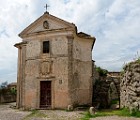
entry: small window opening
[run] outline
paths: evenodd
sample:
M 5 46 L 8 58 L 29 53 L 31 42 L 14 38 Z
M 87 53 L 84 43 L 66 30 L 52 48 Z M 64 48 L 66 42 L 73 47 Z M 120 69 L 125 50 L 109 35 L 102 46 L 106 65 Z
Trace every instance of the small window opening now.
M 43 53 L 49 53 L 49 41 L 44 41 L 43 44 Z

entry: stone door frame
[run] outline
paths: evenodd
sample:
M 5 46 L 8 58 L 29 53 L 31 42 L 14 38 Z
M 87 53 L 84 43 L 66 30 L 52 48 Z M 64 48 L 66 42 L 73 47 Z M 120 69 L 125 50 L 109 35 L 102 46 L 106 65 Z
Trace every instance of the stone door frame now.
M 54 88 L 55 84 L 54 86 L 55 82 L 55 79 L 53 78 L 48 78 L 46 79 L 40 79 L 39 78 L 38 83 L 37 87 L 38 85 L 37 94 L 37 109 L 41 109 L 40 106 L 40 91 L 41 87 L 40 89 L 40 84 L 43 80 L 44 82 L 47 81 L 45 82 L 50 81 L 51 83 L 51 108 L 48 109 L 54 109 L 55 106 L 54 105 L 55 97 L 54 96 L 55 86 Z M 47 108 L 46 107 L 46 109 L 47 109 Z

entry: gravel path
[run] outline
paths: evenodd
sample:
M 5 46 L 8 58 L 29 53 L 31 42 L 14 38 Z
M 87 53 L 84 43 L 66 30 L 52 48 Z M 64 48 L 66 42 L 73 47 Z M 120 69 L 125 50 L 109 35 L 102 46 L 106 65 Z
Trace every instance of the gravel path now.
M 100 117 L 89 119 L 92 120 L 140 120 L 140 118 L 126 117 L 122 117 L 118 116 L 120 117 L 116 116 L 107 116 L 105 117 Z
M 32 112 L 24 112 L 14 109 L 10 108 L 10 105 L 0 105 L 0 120 L 21 120 L 26 116 L 30 114 Z
M 39 112 L 44 114 L 47 115 L 47 118 L 39 118 L 38 116 L 36 117 L 32 116 L 28 117 L 26 117 L 32 113 L 30 112 L 22 111 L 10 108 L 10 104 L 6 104 L 8 105 L 0 105 L 0 120 L 24 120 L 22 119 L 27 120 L 81 120 L 79 119 L 83 117 L 83 115 L 84 111 L 76 111 L 68 112 L 64 110 L 41 110 L 37 112 Z M 92 120 L 140 120 L 140 118 L 126 117 L 111 116 L 108 116 L 104 117 L 100 117 L 89 119 Z M 26 118 L 28 119 L 23 119 Z
M 33 116 L 31 117 L 27 117 L 27 116 L 32 113 L 30 112 L 22 111 L 15 109 L 10 108 L 10 105 L 12 104 L 8 104 L 4 105 L 0 105 L 0 120 L 23 120 L 23 118 L 25 118 L 26 116 L 26 119 L 25 120 L 27 119 L 28 120 L 79 120 L 82 116 L 83 111 L 76 111 L 68 112 L 64 110 L 42 110 L 38 111 L 40 112 L 47 115 L 47 118 L 38 118 Z
M 81 113 L 84 113 L 84 111 L 74 111 L 68 112 L 64 110 L 46 110 L 41 112 L 45 113 L 43 114 L 46 114 L 48 119 L 46 120 L 80 120 L 80 118 L 84 115 Z

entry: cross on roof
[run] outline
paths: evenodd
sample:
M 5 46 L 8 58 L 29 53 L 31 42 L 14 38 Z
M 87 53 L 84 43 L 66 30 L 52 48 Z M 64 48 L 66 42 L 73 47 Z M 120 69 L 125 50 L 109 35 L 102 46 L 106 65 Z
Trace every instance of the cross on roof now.
M 46 7 L 46 11 L 47 13 L 47 8 L 50 7 L 50 6 L 46 4 L 45 9 Z

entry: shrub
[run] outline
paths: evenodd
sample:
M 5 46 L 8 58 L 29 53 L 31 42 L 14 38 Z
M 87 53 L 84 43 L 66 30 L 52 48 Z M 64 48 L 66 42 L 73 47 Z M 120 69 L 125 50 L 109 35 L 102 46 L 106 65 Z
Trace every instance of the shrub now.
M 100 76 L 107 76 L 108 71 L 105 69 L 100 68 L 102 67 L 96 67 L 96 71 L 98 72 Z
M 17 91 L 16 88 L 12 88 L 14 89 L 10 89 L 11 94 L 16 95 Z

